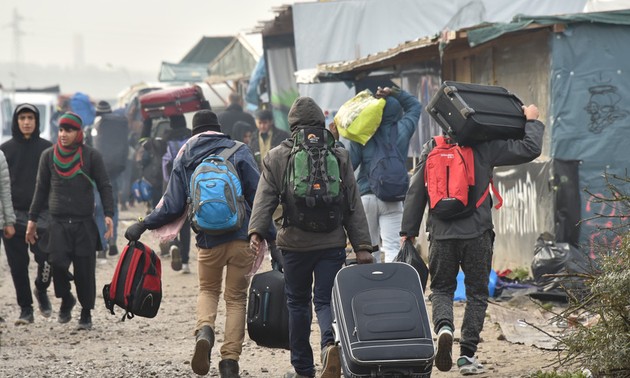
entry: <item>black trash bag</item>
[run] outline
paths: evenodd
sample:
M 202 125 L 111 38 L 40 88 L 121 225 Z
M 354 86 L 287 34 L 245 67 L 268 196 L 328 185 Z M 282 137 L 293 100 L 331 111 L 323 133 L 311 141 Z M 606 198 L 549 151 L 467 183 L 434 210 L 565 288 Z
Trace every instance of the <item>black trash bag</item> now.
M 420 255 L 413 244 L 410 239 L 406 239 L 401 247 L 399 252 L 394 259 L 395 262 L 401 262 L 406 263 L 412 266 L 418 273 L 420 277 L 423 290 L 425 292 L 429 273 L 427 266 L 421 258 Z
M 565 291 L 571 291 L 577 298 L 587 295 L 587 288 L 582 279 L 578 277 L 550 277 L 544 275 L 553 275 L 564 274 L 568 275 L 577 274 L 591 274 L 594 270 L 594 265 L 587 255 L 569 243 L 555 243 L 548 235 L 542 234 L 537 240 L 535 247 L 535 254 L 531 266 L 532 271 L 536 285 L 542 288 L 541 291 L 548 295 L 553 292 L 563 297 L 567 296 Z

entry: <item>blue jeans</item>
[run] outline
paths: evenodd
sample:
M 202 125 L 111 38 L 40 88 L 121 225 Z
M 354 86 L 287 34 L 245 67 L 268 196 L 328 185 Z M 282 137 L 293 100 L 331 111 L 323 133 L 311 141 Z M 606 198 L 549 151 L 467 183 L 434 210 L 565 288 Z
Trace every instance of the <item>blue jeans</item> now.
M 315 369 L 312 349 L 309 341 L 310 337 L 312 317 L 311 299 L 314 305 L 321 334 L 321 348 L 334 341 L 332 326 L 333 318 L 330 305 L 334 278 L 343 265 L 346 257 L 345 248 L 335 248 L 323 250 L 303 252 L 282 251 L 284 262 L 284 274 L 289 316 L 289 328 L 291 355 L 291 363 L 297 373 L 302 375 L 315 376 Z

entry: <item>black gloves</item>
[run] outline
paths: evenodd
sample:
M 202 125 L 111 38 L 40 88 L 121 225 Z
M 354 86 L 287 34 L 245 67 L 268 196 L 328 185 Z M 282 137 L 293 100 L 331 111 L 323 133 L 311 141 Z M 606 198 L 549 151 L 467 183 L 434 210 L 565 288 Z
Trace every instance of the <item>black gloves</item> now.
M 147 230 L 147 229 L 143 222 L 139 221 L 128 227 L 124 235 L 127 240 L 132 241 L 138 241 L 140 238 L 143 232 Z

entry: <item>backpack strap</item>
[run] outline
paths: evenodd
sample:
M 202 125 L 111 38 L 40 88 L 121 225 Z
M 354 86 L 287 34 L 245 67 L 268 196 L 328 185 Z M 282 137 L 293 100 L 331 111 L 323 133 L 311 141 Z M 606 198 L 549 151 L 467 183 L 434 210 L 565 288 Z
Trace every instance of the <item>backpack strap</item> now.
M 476 206 L 477 208 L 481 206 L 481 205 L 485 200 L 489 193 L 491 187 L 494 196 L 495 196 L 497 200 L 497 204 L 494 206 L 497 210 L 501 208 L 503 203 L 503 200 L 501 196 L 495 186 L 492 177 L 490 180 L 490 184 L 485 190 L 483 194 L 479 200 L 477 201 Z
M 233 147 L 223 149 L 218 155 L 219 156 L 226 160 L 234 154 L 244 143 L 238 141 L 234 141 L 235 143 Z

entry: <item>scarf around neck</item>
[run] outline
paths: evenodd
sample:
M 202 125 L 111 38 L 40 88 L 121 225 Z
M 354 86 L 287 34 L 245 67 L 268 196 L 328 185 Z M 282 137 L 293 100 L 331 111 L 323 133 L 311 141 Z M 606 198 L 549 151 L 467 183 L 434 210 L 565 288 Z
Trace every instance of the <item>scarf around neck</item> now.
M 84 175 L 92 184 L 94 184 L 93 180 L 82 170 L 83 163 L 82 154 L 83 151 L 82 146 L 82 132 L 80 131 L 74 143 L 69 147 L 62 146 L 59 139 L 55 145 L 53 157 L 54 167 L 57 173 L 64 179 L 70 179 L 80 174 Z

